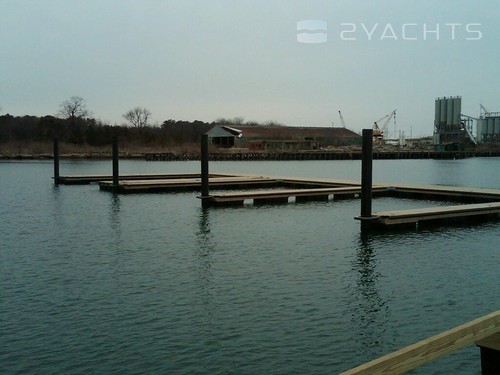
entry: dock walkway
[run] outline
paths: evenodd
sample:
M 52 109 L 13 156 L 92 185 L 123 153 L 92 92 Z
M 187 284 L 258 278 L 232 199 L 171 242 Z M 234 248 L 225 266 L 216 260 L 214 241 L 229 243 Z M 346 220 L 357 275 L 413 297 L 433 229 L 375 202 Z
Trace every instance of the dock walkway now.
M 168 191 L 191 190 L 198 190 L 201 184 L 201 178 L 192 178 L 141 180 L 137 180 L 119 181 L 119 186 L 115 188 L 112 181 L 99 181 L 100 190 L 113 191 L 121 193 L 128 193 Z M 252 188 L 257 186 L 262 187 L 275 187 L 281 183 L 277 180 L 272 178 L 262 177 L 214 177 L 210 178 L 210 186 L 216 188 Z
M 211 173 L 209 177 L 209 185 L 212 190 L 208 196 L 200 197 L 212 206 L 240 206 L 249 201 L 255 204 L 280 203 L 287 203 L 294 198 L 296 202 L 317 200 L 321 201 L 358 198 L 361 193 L 361 181 L 337 179 L 277 176 L 250 174 Z M 476 188 L 429 185 L 417 185 L 372 183 L 372 196 L 407 197 L 405 198 L 446 201 L 457 201 L 470 204 L 378 212 L 373 213 L 370 218 L 355 218 L 361 220 L 368 220 L 376 228 L 392 228 L 426 222 L 447 221 L 451 219 L 486 217 L 498 218 L 500 211 L 500 190 Z M 101 190 L 119 193 L 145 193 L 150 192 L 199 191 L 201 184 L 201 173 L 173 173 L 171 174 L 136 174 L 120 175 L 118 185 L 113 187 L 112 176 L 106 175 L 76 176 L 60 176 L 59 184 L 81 184 L 98 183 Z M 226 189 L 243 190 L 245 191 L 222 192 L 217 191 Z
M 500 212 L 500 202 L 494 202 L 492 203 L 471 204 L 425 208 L 391 211 L 377 212 L 372 215 L 376 218 L 376 224 L 386 226 L 391 226 L 405 224 L 414 224 L 425 221 L 432 221 L 446 219 L 453 219 L 471 216 L 475 216 L 498 215 Z
M 245 192 L 219 193 L 211 193 L 210 198 L 211 202 L 216 205 L 227 205 L 231 204 L 238 205 L 242 205 L 245 200 L 253 200 L 254 203 L 269 203 L 288 202 L 288 198 L 295 197 L 297 201 L 304 200 L 328 200 L 331 195 L 332 200 L 344 198 L 354 198 L 361 193 L 361 187 L 354 186 L 352 187 L 339 187 L 304 189 L 290 189 L 268 190 L 249 191 Z M 387 192 L 387 188 L 382 186 L 372 188 L 374 193 L 383 193 Z
M 199 178 L 201 174 L 197 173 L 175 173 L 171 174 L 128 174 L 120 175 L 119 179 L 124 181 L 137 180 L 153 180 L 168 179 L 191 178 Z M 65 185 L 70 185 L 85 184 L 96 183 L 103 181 L 112 180 L 112 175 L 68 175 L 66 176 L 60 176 L 58 179 L 58 184 Z M 224 174 L 211 174 L 210 177 L 222 177 L 227 176 Z

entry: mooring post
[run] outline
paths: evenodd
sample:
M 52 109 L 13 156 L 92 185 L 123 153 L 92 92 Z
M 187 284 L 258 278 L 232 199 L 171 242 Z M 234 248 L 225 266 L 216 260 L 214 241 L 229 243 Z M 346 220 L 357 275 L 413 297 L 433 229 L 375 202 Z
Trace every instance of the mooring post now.
M 113 191 L 117 193 L 119 186 L 119 158 L 118 141 L 118 137 L 114 134 L 112 141 L 112 156 L 113 162 L 112 160 L 113 178 Z
M 209 207 L 209 165 L 208 138 L 208 134 L 202 134 L 201 141 L 201 193 L 202 207 Z
M 60 178 L 59 169 L 59 142 L 58 138 L 54 138 L 53 141 L 53 150 L 54 170 L 54 184 L 58 186 Z
M 373 129 L 362 129 L 362 165 L 361 188 L 361 226 L 363 230 L 370 226 L 368 218 L 372 218 L 372 172 L 373 150 Z

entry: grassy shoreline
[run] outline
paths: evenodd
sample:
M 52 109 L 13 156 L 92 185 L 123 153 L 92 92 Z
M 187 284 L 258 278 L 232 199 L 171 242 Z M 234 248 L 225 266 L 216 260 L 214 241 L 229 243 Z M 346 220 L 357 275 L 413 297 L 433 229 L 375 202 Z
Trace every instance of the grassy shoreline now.
M 8 143 L 0 143 L 0 160 L 49 160 L 53 159 L 53 146 L 52 142 L 10 142 Z M 181 145 L 155 147 L 124 143 L 119 145 L 119 155 L 121 159 L 132 159 L 145 160 L 147 154 L 173 154 L 179 156 L 183 155 L 187 157 L 196 158 L 200 152 L 199 144 L 193 143 L 188 143 Z M 59 146 L 60 159 L 112 159 L 112 154 L 111 145 L 102 146 L 100 147 L 85 145 L 76 145 L 69 143 L 61 142 Z M 218 149 L 211 145 L 210 150 L 211 153 L 233 154 L 246 153 L 255 153 L 264 154 L 276 152 L 254 151 L 247 149 Z M 308 153 L 320 153 L 325 152 L 344 153 L 349 154 L 353 152 L 361 152 L 360 148 L 351 147 L 345 148 L 339 147 L 326 150 L 308 151 Z M 500 145 L 480 145 L 465 151 L 467 152 L 492 152 L 496 153 L 500 152 Z M 373 151 L 379 151 L 391 153 L 395 153 L 409 151 L 421 151 L 425 152 L 433 150 L 427 149 L 388 149 L 380 148 Z
M 36 160 L 53 159 L 53 142 L 10 142 L 8 143 L 0 143 L 0 160 L 16 160 L 29 159 Z M 169 146 L 159 147 L 143 146 L 132 144 L 119 144 L 119 151 L 120 158 L 127 159 L 143 159 L 147 153 L 199 153 L 199 145 L 195 144 L 185 144 L 181 146 Z M 60 159 L 108 159 L 112 158 L 112 147 L 109 145 L 99 147 L 86 145 L 76 145 L 64 142 L 60 142 L 59 147 Z

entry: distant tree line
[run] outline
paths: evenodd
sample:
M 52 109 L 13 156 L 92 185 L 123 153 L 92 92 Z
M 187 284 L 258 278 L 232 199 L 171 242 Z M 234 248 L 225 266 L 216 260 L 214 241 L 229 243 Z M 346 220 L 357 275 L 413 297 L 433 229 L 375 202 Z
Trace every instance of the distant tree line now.
M 235 117 L 231 119 L 221 118 L 216 119 L 215 122 L 216 123 L 220 125 L 229 125 L 227 126 L 236 125 L 261 126 L 284 126 L 284 125 L 278 122 L 270 120 L 271 121 L 266 121 L 262 123 L 255 121 L 249 120 L 251 121 L 245 121 L 244 118 L 240 117 Z
M 197 143 L 200 139 L 202 134 L 211 129 L 216 124 L 199 121 L 184 121 L 166 120 L 160 127 L 147 125 L 139 127 L 119 126 L 112 126 L 92 118 L 84 118 L 62 119 L 50 115 L 41 117 L 31 116 L 12 116 L 7 114 L 0 116 L 0 144 L 17 141 L 28 142 L 50 142 L 57 137 L 60 141 L 76 145 L 102 146 L 111 145 L 113 135 L 119 135 L 120 142 L 140 146 L 160 146 L 181 145 L 189 143 Z
M 280 126 L 277 122 L 269 121 L 263 124 L 238 117 L 232 119 L 220 118 L 213 122 L 166 120 L 159 126 L 150 125 L 151 113 L 147 108 L 137 106 L 129 110 L 122 116 L 130 126 L 125 124 L 112 126 L 92 117 L 92 113 L 87 107 L 85 99 L 78 96 L 74 96 L 61 103 L 56 116 L 49 115 L 40 117 L 36 116 L 13 116 L 8 114 L 0 115 L 0 148 L 3 144 L 19 142 L 25 143 L 38 142 L 50 142 L 57 137 L 60 141 L 77 146 L 86 146 L 103 147 L 111 144 L 113 135 L 119 136 L 121 143 L 141 147 L 162 147 L 179 146 L 198 143 L 202 134 L 208 131 L 215 125 L 263 125 Z
M 50 142 L 56 137 L 63 142 L 76 145 L 106 146 L 111 144 L 113 135 L 118 135 L 121 142 L 133 145 L 153 147 L 157 146 L 166 147 L 175 145 L 180 146 L 186 144 L 198 143 L 202 134 L 208 131 L 215 125 L 238 125 L 228 121 L 221 121 L 207 122 L 196 120 L 191 122 L 171 119 L 164 121 L 159 127 L 150 125 L 143 126 L 109 125 L 93 118 L 61 118 L 50 115 L 40 117 L 34 116 L 14 116 L 7 114 L 0 116 L 0 144 L 19 141 L 24 142 Z M 247 122 L 244 125 L 261 125 Z

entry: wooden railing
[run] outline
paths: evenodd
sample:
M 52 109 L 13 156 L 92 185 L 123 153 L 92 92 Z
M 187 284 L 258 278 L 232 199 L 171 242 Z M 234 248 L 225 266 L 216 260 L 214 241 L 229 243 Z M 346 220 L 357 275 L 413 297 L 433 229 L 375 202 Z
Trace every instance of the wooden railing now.
M 493 365 L 491 362 L 500 357 L 500 310 L 492 313 L 465 324 L 416 343 L 347 371 L 340 375 L 383 374 L 399 374 L 414 369 L 449 353 L 474 343 L 481 347 L 483 374 L 489 373 L 485 366 L 489 368 L 493 367 L 500 366 L 500 362 L 499 358 Z

